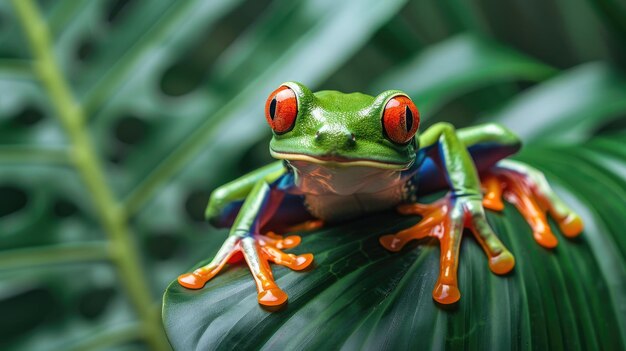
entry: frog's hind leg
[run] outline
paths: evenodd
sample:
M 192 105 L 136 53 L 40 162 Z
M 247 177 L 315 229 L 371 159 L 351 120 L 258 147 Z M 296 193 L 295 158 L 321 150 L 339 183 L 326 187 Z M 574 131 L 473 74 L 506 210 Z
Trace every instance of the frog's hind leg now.
M 558 240 L 550 228 L 547 218 L 547 213 L 556 220 L 560 229 L 566 237 L 572 238 L 578 236 L 584 227 L 581 218 L 564 203 L 555 193 L 541 172 L 521 162 L 509 160 L 499 161 L 496 166 L 481 174 L 481 180 L 485 193 L 483 201 L 483 205 L 487 208 L 497 211 L 503 210 L 502 198 L 513 204 L 520 212 L 532 228 L 534 239 L 542 246 L 546 248 L 553 248 L 557 246 Z
M 467 149 L 479 174 L 491 168 L 499 161 L 517 152 L 521 148 L 521 143 L 515 134 L 499 124 L 489 123 L 456 130 L 457 137 Z M 426 195 L 449 187 L 447 182 L 446 175 L 442 170 L 441 163 L 437 152 L 432 151 L 440 144 L 436 144 L 424 147 L 419 151 L 427 155 L 420 167 L 418 177 L 419 181 L 418 196 Z M 420 138 L 420 145 L 426 145 L 427 141 L 422 134 Z

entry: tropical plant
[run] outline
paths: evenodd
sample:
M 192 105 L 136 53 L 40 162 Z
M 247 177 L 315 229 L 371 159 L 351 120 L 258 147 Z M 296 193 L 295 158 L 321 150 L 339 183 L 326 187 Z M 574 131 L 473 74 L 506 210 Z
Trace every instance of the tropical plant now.
M 580 240 L 561 240 L 559 247 L 550 252 L 534 244 L 529 229 L 514 209 L 488 215 L 493 227 L 518 258 L 515 273 L 503 278 L 490 274 L 477 244 L 467 239 L 462 247 L 459 277 L 464 297 L 454 310 L 437 307 L 430 297 L 438 262 L 437 246 L 426 241 L 391 256 L 376 243 L 378 236 L 416 221 L 389 213 L 304 234 L 300 249 L 316 253 L 316 269 L 300 273 L 273 268 L 279 283 L 291 296 L 288 307 L 274 314 L 258 308 L 254 286 L 245 267 L 232 267 L 197 292 L 170 285 L 164 297 L 163 316 L 168 338 L 176 349 L 272 349 L 325 347 L 395 349 L 418 345 L 425 348 L 518 349 L 626 349 L 626 236 L 622 234 L 626 216 L 626 79 L 621 73 L 626 65 L 626 8 L 612 1 L 373 1 L 202 0 L 141 2 L 137 1 L 16 0 L 0 2 L 0 272 L 0 349 L 40 349 L 169 348 L 161 323 L 160 296 L 177 275 L 213 255 L 228 232 L 210 227 L 202 216 L 211 189 L 268 161 L 267 142 L 269 135 L 262 116 L 265 96 L 283 81 L 298 80 L 313 88 L 373 93 L 392 88 L 404 89 L 416 101 L 426 126 L 445 119 L 461 127 L 486 121 L 502 122 L 521 135 L 527 145 L 517 158 L 543 169 L 560 194 L 584 217 L 586 228 Z

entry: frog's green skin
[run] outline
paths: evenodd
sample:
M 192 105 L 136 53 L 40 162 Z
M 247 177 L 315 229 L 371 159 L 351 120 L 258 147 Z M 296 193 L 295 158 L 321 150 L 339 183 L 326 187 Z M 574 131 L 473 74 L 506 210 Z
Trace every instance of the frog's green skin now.
M 268 222 L 282 224 L 318 219 L 329 222 L 356 218 L 368 213 L 404 206 L 403 213 L 418 213 L 426 217 L 415 228 L 381 238 L 381 244 L 395 252 L 409 239 L 427 235 L 438 236 L 441 242 L 441 275 L 432 296 L 440 303 L 453 303 L 461 297 L 455 280 L 462 229 L 467 226 L 473 230 L 489 258 L 489 266 L 495 273 L 504 274 L 514 267 L 514 258 L 491 229 L 485 217 L 480 179 L 513 172 L 525 179 L 523 183 L 539 191 L 537 196 L 550 202 L 547 206 L 554 217 L 568 223 L 581 220 L 551 191 L 540 172 L 518 162 L 500 160 L 518 150 L 521 143 L 512 132 L 497 124 L 488 124 L 457 130 L 449 123 L 437 123 L 406 144 L 395 144 L 384 135 L 381 117 L 389 99 L 407 94 L 396 90 L 386 91 L 375 97 L 359 93 L 346 94 L 335 91 L 312 92 L 300 83 L 288 82 L 283 84 L 293 90 L 297 99 L 297 115 L 294 127 L 285 133 L 275 133 L 270 144 L 270 153 L 278 161 L 218 188 L 212 195 L 205 216 L 216 225 L 231 227 L 230 235 L 211 263 L 179 278 L 181 284 L 190 288 L 200 288 L 219 271 L 234 253 L 241 250 L 257 283 L 260 303 L 264 305 L 281 305 L 288 297 L 273 281 L 267 260 L 300 270 L 312 262 L 312 255 L 288 255 L 279 250 L 294 245 L 294 237 L 283 239 L 261 235 L 261 230 Z M 434 205 L 412 205 L 419 195 L 440 190 L 450 188 L 450 195 Z M 520 203 L 519 208 L 531 222 L 539 216 Z M 534 225 L 536 239 L 543 227 Z M 543 246 L 554 246 L 557 242 L 545 244 L 538 240 Z M 500 207 L 496 198 L 494 208 Z

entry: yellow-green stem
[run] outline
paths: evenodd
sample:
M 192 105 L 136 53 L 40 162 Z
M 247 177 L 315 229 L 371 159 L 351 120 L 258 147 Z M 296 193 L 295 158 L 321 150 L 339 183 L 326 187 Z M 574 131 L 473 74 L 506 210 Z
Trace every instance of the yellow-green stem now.
M 130 298 L 142 325 L 142 334 L 154 350 L 168 350 L 169 345 L 163 333 L 158 312 L 155 306 L 139 262 L 139 255 L 131 238 L 126 219 L 112 193 L 107 183 L 97 155 L 83 125 L 84 117 L 82 108 L 76 101 L 54 58 L 49 31 L 36 5 L 30 0 L 12 0 L 25 31 L 35 59 L 35 67 L 41 81 L 45 87 L 67 134 L 71 142 L 73 162 L 91 195 L 101 222 L 112 244 L 112 259 L 116 266 L 121 281 Z

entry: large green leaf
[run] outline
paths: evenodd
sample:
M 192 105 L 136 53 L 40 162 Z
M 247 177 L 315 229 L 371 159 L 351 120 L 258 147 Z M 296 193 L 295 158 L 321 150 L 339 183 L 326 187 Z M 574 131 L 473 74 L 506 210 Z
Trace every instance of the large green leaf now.
M 349 349 L 405 349 L 413 347 L 428 349 L 621 349 L 626 346 L 626 250 L 626 237 L 621 235 L 626 211 L 626 178 L 614 170 L 626 166 L 625 154 L 608 158 L 596 149 L 607 143 L 622 149 L 626 146 L 623 135 L 599 140 L 583 146 L 557 147 L 529 147 L 519 158 L 544 170 L 559 192 L 584 218 L 586 229 L 579 239 L 567 240 L 562 237 L 556 250 L 546 250 L 535 243 L 528 225 L 511 205 L 502 214 L 490 213 L 489 220 L 500 237 L 516 256 L 516 269 L 504 278 L 489 273 L 484 255 L 477 243 L 468 236 L 462 245 L 459 277 L 462 299 L 453 309 L 438 307 L 430 296 L 438 273 L 439 253 L 435 242 L 423 241 L 397 254 L 387 253 L 378 243 L 379 236 L 407 226 L 417 220 L 388 213 L 307 234 L 296 251 L 316 253 L 316 266 L 309 272 L 295 272 L 279 267 L 273 268 L 278 283 L 290 296 L 288 306 L 279 312 L 267 312 L 258 306 L 253 280 L 245 266 L 231 266 L 199 291 L 184 289 L 174 280 L 164 295 L 163 317 L 169 338 L 175 349 L 319 349 L 343 347 Z
M 503 82 L 524 81 L 540 81 L 556 73 L 555 69 L 492 41 L 475 36 L 463 34 L 451 38 L 430 47 L 418 55 L 408 63 L 391 71 L 383 78 L 373 84 L 372 92 L 383 91 L 391 87 L 405 91 L 415 100 L 420 109 L 420 114 L 427 118 L 431 117 L 435 111 L 451 100 L 474 90 Z
M 601 129 L 611 129 L 611 121 L 620 113 L 623 85 L 615 67 L 606 65 L 607 60 L 624 67 L 621 27 L 623 13 L 617 5 L 576 0 L 552 3 L 535 0 L 514 3 L 446 1 L 220 0 L 157 1 L 109 0 L 17 0 L 0 2 L 0 293 L 0 309 L 7 318 L 0 319 L 0 349 L 74 349 L 166 347 L 165 339 L 159 336 L 158 296 L 172 279 L 191 265 L 210 256 L 228 231 L 212 229 L 201 217 L 210 189 L 266 162 L 268 129 L 263 127 L 262 106 L 267 93 L 284 80 L 300 80 L 313 89 L 343 89 L 377 94 L 379 89 L 404 88 L 418 100 L 430 122 L 444 119 L 470 125 L 477 116 L 492 115 L 522 89 L 548 78 L 561 79 L 558 70 L 592 60 L 602 60 L 582 75 L 570 70 L 561 77 L 579 91 L 592 87 L 592 94 L 578 104 L 591 112 L 576 114 L 575 133 L 566 128 L 571 89 L 527 89 L 547 93 L 546 105 L 562 107 L 561 114 L 542 113 L 543 118 L 561 118 L 558 124 L 547 123 L 547 137 L 561 132 L 579 141 Z M 608 158 L 623 158 L 613 139 L 596 139 L 578 157 L 600 154 Z M 600 267 L 604 275 L 616 273 L 609 255 Z M 618 175 L 621 170 L 606 160 L 600 164 Z M 525 94 L 513 101 L 525 110 Z M 564 21 L 548 20 L 559 9 Z M 619 295 L 619 286 L 613 284 L 612 299 Z M 621 241 L 613 239 L 615 248 L 624 251 Z M 34 4 L 26 13 L 15 9 Z M 604 212 L 615 214 L 612 207 L 602 207 Z M 606 174 L 589 174 L 607 181 Z M 503 109 L 499 117 L 517 109 Z
M 500 111 L 484 119 L 491 121 L 497 121 L 516 131 L 524 140 L 546 139 L 554 141 L 558 140 L 570 142 L 578 142 L 586 139 L 595 132 L 614 121 L 622 118 L 626 112 L 626 79 L 621 72 L 608 65 L 600 63 L 590 63 L 572 69 L 540 85 L 536 86 L 517 96 Z M 567 99 L 567 103 L 553 103 Z

